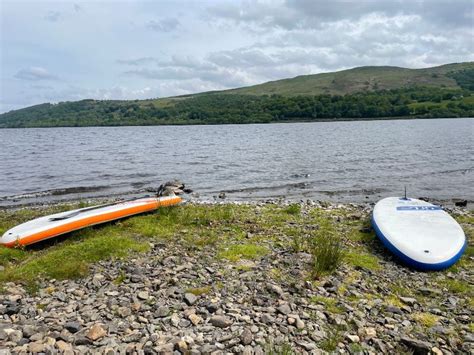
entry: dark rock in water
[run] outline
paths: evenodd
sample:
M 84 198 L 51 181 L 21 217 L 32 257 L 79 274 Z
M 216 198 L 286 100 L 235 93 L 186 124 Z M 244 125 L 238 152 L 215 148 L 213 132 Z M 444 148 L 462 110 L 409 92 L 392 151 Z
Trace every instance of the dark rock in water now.
M 225 192 L 220 192 L 222 193 L 219 193 L 218 197 L 221 199 L 225 199 L 226 197 L 226 196 Z
M 411 349 L 413 350 L 414 354 L 429 354 L 431 350 L 432 346 L 429 342 L 427 342 L 419 340 L 413 339 L 405 336 L 400 338 L 401 342 Z
M 460 207 L 465 207 L 467 206 L 467 202 L 469 201 L 465 200 L 461 200 L 459 201 L 455 201 L 455 206 Z
M 426 202 L 430 202 L 430 198 L 426 197 L 418 197 L 418 199 Z

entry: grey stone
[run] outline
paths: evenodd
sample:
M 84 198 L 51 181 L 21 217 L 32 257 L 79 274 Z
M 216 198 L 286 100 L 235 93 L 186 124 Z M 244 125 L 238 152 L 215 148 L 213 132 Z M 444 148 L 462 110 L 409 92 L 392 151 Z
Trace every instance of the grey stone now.
M 401 337 L 400 341 L 415 352 L 413 353 L 421 355 L 429 354 L 433 346 L 428 342 L 410 338 L 406 336 Z
M 164 306 L 161 306 L 156 310 L 155 315 L 160 318 L 167 317 L 170 313 L 170 309 L 168 307 Z
M 245 328 L 243 332 L 242 332 L 240 336 L 241 342 L 244 345 L 250 345 L 253 340 L 253 335 L 250 329 L 246 328 Z
M 291 309 L 289 305 L 287 303 L 283 303 L 285 304 L 280 305 L 277 309 L 280 313 L 284 315 L 289 315 L 287 314 L 291 313 Z
M 194 294 L 190 293 L 186 293 L 184 296 L 184 301 L 185 301 L 187 305 L 191 306 L 195 304 L 197 300 L 197 298 Z
M 213 316 L 210 320 L 210 322 L 213 326 L 221 328 L 225 328 L 230 326 L 232 323 L 232 321 L 227 318 L 223 316 Z

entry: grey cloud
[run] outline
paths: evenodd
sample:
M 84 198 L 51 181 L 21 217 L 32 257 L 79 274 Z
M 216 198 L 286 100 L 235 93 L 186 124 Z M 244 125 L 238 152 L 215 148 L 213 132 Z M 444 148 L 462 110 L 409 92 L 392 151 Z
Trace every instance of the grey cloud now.
M 74 11 L 76 12 L 80 12 L 82 9 L 82 8 L 79 4 L 75 3 L 76 4 L 73 4 Z
M 51 80 L 58 80 L 57 76 L 50 73 L 45 69 L 41 67 L 28 67 L 30 68 L 21 69 L 13 76 L 18 79 L 30 81 Z
M 158 60 L 156 58 L 152 57 L 139 57 L 141 58 L 129 59 L 119 59 L 118 58 L 117 63 L 126 65 L 137 66 L 145 65 L 147 64 L 154 63 Z
M 175 30 L 180 26 L 180 22 L 175 18 L 165 18 L 158 21 L 153 20 L 148 22 L 146 25 L 147 28 L 157 32 L 171 32 Z
M 61 13 L 57 11 L 51 11 L 46 15 L 45 15 L 44 19 L 50 22 L 56 22 L 60 19 L 61 15 Z
M 328 23 L 344 20 L 356 20 L 371 13 L 379 13 L 390 17 L 402 14 L 420 16 L 427 22 L 458 27 L 472 27 L 474 8 L 473 0 L 460 0 L 455 2 L 448 0 L 421 1 L 405 0 L 366 0 L 362 1 L 346 0 L 286 0 L 282 5 L 271 2 L 265 2 L 257 3 L 245 1 L 238 3 L 221 2 L 207 9 L 209 15 L 214 18 L 226 20 L 242 25 L 251 25 L 257 28 L 271 28 L 288 30 L 318 28 Z

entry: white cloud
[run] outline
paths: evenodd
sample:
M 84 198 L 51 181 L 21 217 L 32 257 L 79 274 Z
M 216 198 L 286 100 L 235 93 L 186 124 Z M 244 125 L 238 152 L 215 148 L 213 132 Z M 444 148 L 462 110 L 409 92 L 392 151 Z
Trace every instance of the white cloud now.
M 57 76 L 52 74 L 45 69 L 46 68 L 38 67 L 28 67 L 30 68 L 21 69 L 13 76 L 18 79 L 31 81 L 48 80 L 58 80 Z

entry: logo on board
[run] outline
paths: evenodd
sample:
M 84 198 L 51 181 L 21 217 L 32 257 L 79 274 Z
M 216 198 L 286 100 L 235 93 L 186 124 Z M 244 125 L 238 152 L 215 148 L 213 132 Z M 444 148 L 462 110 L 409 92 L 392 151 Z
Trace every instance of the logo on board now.
M 438 206 L 399 206 L 395 209 L 398 211 L 431 211 L 442 210 L 442 208 Z

